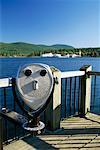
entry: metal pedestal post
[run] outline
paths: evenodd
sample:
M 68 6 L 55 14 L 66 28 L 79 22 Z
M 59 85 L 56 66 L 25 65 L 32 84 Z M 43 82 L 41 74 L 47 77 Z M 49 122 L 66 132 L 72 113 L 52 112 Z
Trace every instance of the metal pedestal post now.
M 3 150 L 3 137 L 2 132 L 3 134 L 2 129 L 2 117 L 0 115 L 0 150 Z

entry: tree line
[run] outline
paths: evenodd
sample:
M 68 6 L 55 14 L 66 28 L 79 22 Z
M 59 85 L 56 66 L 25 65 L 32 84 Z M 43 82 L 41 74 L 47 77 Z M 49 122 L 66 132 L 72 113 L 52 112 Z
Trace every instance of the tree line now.
M 52 52 L 50 53 L 56 54 L 58 53 L 62 55 L 63 56 L 69 54 L 79 54 L 79 51 L 81 51 L 81 54 L 84 58 L 85 56 L 92 57 L 100 57 L 100 48 L 74 48 L 72 49 L 55 49 L 39 50 L 35 50 L 27 49 L 29 50 L 25 49 L 26 50 L 20 49 L 8 49 L 10 50 L 4 49 L 0 49 L 0 56 L 8 57 L 12 56 L 10 57 L 16 57 L 14 56 L 19 57 L 17 56 L 22 57 L 30 57 L 37 56 L 41 56 L 43 54 L 48 53 Z

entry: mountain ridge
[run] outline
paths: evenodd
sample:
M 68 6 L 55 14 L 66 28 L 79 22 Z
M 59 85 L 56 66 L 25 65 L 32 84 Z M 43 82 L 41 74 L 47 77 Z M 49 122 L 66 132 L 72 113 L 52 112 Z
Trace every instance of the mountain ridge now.
M 8 47 L 11 46 L 11 49 L 16 46 L 16 48 L 19 48 L 17 49 L 22 48 L 26 48 L 24 49 L 29 48 L 27 49 L 32 48 L 34 50 L 41 50 L 52 49 L 50 50 L 55 49 L 55 50 L 58 49 L 56 50 L 61 49 L 73 49 L 74 47 L 69 45 L 61 44 L 48 45 L 42 44 L 34 44 L 22 42 L 18 42 L 8 43 L 0 42 L 0 49 L 5 47 L 6 49 L 8 45 Z

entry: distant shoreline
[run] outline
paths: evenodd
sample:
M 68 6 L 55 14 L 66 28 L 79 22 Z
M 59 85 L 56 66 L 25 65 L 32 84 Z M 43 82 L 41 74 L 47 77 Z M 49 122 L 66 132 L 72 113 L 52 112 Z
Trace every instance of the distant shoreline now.
M 0 56 L 0 58 L 32 58 L 36 57 L 34 58 L 40 57 L 42 56 L 34 56 L 30 57 L 24 56 L 15 56 L 17 57 L 11 56 L 12 57 L 6 56 Z
M 14 56 L 10 57 L 4 56 L 0 56 L 0 58 L 12 58 L 10 59 L 15 58 L 60 58 L 58 59 L 62 58 L 60 59 L 64 58 L 62 59 L 69 59 L 73 57 L 66 58 L 68 57 L 46 57 L 36 56 L 28 57 L 24 56 L 20 56 L 12 57 Z M 77 58 L 86 58 L 84 57 L 89 58 L 100 58 L 100 56 L 83 56 L 81 57 L 75 57 L 72 59 Z

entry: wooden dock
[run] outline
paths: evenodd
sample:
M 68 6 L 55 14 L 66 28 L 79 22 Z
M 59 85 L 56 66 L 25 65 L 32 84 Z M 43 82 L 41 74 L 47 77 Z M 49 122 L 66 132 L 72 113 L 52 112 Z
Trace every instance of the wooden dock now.
M 47 132 L 43 135 L 33 136 L 28 136 L 16 141 L 14 141 L 11 143 L 7 145 L 4 145 L 3 149 L 6 150 L 38 150 L 36 149 L 45 150 L 51 150 L 57 149 L 76 150 L 100 150 L 100 116 L 89 113 L 83 118 L 78 116 L 76 117 L 67 118 L 61 121 L 60 126 L 62 127 L 58 130 L 53 132 Z

